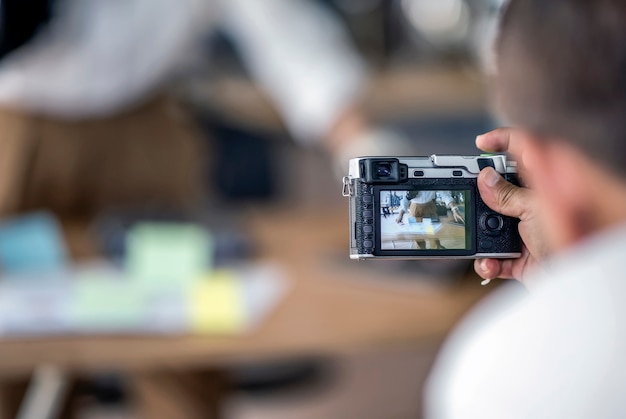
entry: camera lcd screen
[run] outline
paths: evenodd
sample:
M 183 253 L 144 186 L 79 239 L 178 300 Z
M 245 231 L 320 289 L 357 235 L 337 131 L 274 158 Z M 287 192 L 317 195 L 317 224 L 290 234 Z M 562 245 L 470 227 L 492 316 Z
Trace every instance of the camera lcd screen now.
M 389 189 L 380 191 L 380 217 L 379 221 L 381 250 L 388 251 L 424 251 L 467 250 L 471 248 L 469 237 L 470 233 L 466 217 L 466 207 L 470 207 L 471 192 L 467 190 L 423 190 Z

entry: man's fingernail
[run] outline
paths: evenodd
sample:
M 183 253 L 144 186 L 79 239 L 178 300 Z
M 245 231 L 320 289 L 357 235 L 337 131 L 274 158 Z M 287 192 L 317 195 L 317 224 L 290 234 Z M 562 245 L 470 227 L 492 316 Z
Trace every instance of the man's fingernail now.
M 481 272 L 485 272 L 487 269 L 487 263 L 486 259 L 481 259 L 479 263 L 479 267 L 481 271 Z
M 494 187 L 497 184 L 501 177 L 500 176 L 494 169 L 490 168 L 487 168 L 483 170 L 485 171 L 484 178 L 485 183 L 490 187 Z

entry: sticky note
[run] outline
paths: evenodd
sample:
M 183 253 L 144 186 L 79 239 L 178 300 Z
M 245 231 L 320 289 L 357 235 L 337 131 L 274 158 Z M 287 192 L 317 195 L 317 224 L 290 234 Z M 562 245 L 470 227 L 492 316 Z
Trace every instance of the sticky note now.
M 102 278 L 83 278 L 75 282 L 70 319 L 72 326 L 79 332 L 121 332 L 131 330 L 136 330 L 145 323 L 146 305 L 145 293 L 139 287 L 133 286 L 130 281 Z
M 0 224 L 0 263 L 3 271 L 10 273 L 22 273 L 46 271 L 62 269 L 67 265 L 67 251 L 59 223 L 50 213 L 38 212 L 10 220 Z
M 202 228 L 193 224 L 181 223 L 142 223 L 133 228 L 129 233 L 127 239 L 126 267 L 131 278 L 154 283 L 178 283 L 182 281 L 189 282 L 195 280 L 201 273 L 211 269 L 213 244 L 210 235 Z
M 245 329 L 246 322 L 244 296 L 241 284 L 234 272 L 224 271 L 218 271 L 207 277 L 203 278 L 191 287 L 189 291 L 191 330 L 196 333 L 235 333 Z

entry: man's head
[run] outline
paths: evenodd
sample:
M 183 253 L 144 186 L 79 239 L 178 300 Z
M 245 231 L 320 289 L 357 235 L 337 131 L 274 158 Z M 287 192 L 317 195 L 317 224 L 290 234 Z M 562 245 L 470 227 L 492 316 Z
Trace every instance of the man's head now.
M 566 139 L 603 165 L 626 178 L 626 60 L 626 2 L 618 0 L 512 0 L 502 20 L 500 37 L 497 46 L 497 63 L 499 71 L 496 81 L 497 99 L 504 113 L 513 122 L 546 136 Z
M 495 97 L 498 108 L 515 126 L 521 128 L 519 142 L 522 146 L 518 155 L 526 169 L 524 175 L 530 186 L 536 188 L 546 213 L 545 218 L 558 247 L 566 246 L 595 231 L 626 220 L 626 3 L 622 0 L 512 0 L 503 17 L 496 53 L 498 73 L 494 80 Z

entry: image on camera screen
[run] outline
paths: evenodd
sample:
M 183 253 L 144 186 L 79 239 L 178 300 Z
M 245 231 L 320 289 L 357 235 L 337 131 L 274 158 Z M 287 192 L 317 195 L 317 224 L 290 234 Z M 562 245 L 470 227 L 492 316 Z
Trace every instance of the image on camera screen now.
M 469 190 L 381 190 L 380 195 L 380 216 L 381 250 L 444 250 L 448 249 L 465 250 L 469 249 L 467 224 L 465 220 L 465 210 L 471 196 Z

